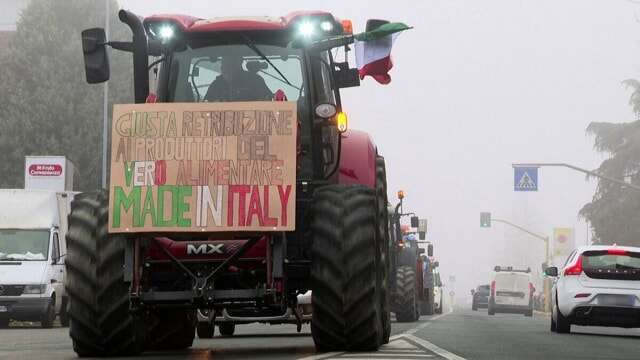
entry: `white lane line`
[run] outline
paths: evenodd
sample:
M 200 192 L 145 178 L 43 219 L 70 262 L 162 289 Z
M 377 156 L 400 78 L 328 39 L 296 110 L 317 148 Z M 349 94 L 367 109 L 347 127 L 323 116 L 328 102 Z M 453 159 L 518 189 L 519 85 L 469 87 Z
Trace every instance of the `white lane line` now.
M 319 360 L 326 359 L 328 358 L 337 356 L 341 354 L 344 354 L 344 352 L 327 352 L 329 353 L 324 353 L 310 356 L 302 358 L 296 359 L 299 360 Z
M 369 360 L 373 358 L 369 357 L 348 357 L 348 359 L 353 360 Z M 399 360 L 399 358 L 395 357 L 392 358 L 390 357 L 386 358 L 374 358 L 377 360 Z M 426 355 L 429 357 L 433 357 L 433 355 Z M 405 360 L 409 360 L 411 359 L 407 359 Z M 339 358 L 335 358 L 338 359 L 340 359 Z M 339 357 L 341 358 L 343 357 Z
M 408 333 L 405 338 L 418 344 L 444 358 L 448 360 L 466 360 L 465 358 L 461 357 L 439 347 L 426 340 L 422 339 Z
M 365 353 L 364 353 L 355 353 L 351 354 L 343 354 L 338 358 L 347 358 L 349 359 L 365 357 L 366 358 L 374 358 L 376 359 L 388 357 L 390 354 Z M 433 357 L 433 355 L 423 354 L 418 355 L 412 354 L 408 355 L 402 354 L 395 354 L 394 359 L 413 359 L 426 358 Z
M 390 337 L 389 343 L 384 345 L 379 349 L 382 350 L 388 350 L 392 351 L 403 350 L 417 350 L 417 347 L 415 345 L 403 340 L 398 338 L 393 337 L 395 338 Z

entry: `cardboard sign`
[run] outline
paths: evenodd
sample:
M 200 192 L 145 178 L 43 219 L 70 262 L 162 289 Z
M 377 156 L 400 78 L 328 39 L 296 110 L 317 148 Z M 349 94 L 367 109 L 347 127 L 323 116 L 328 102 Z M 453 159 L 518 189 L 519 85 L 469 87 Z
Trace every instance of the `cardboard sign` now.
M 168 232 L 275 231 L 289 231 L 295 229 L 297 111 L 295 102 L 231 102 L 227 103 L 168 103 L 116 105 L 113 112 L 112 131 L 109 225 L 109 232 Z

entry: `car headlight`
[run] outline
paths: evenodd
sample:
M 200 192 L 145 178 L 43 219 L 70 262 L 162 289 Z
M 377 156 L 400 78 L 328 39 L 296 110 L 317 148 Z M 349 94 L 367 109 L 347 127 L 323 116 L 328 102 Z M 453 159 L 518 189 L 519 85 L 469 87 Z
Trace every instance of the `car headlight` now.
M 27 285 L 24 287 L 23 294 L 41 294 L 45 293 L 46 289 L 46 284 L 39 284 L 35 285 Z

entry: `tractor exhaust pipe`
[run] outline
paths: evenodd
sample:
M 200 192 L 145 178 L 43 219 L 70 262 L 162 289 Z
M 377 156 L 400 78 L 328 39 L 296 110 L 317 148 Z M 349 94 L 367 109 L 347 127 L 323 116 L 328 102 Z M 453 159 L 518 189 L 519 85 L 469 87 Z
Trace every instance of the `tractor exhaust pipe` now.
M 145 103 L 149 92 L 148 54 L 148 46 L 147 37 L 142 23 L 142 19 L 137 15 L 124 9 L 119 11 L 118 15 L 121 22 L 127 25 L 132 30 L 133 54 L 133 66 L 134 88 L 135 103 Z

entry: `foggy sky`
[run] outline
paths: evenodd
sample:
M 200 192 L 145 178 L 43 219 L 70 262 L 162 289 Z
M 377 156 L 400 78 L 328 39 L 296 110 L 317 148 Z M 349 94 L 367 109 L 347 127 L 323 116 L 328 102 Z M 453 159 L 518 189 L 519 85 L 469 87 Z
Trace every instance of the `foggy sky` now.
M 490 229 L 479 229 L 479 211 L 491 211 L 495 217 L 511 220 L 551 237 L 553 227 L 575 227 L 577 244 L 586 243 L 586 225 L 577 215 L 580 208 L 591 199 L 596 182 L 568 169 L 541 169 L 538 193 L 513 193 L 512 162 L 566 162 L 595 169 L 603 158 L 592 150 L 593 139 L 586 136 L 585 129 L 591 121 L 633 121 L 634 116 L 628 104 L 629 93 L 621 84 L 622 80 L 640 76 L 640 6 L 624 0 L 524 1 L 433 0 L 359 1 L 287 1 L 119 0 L 121 5 L 142 15 L 161 13 L 181 13 L 202 17 L 245 15 L 283 15 L 292 10 L 312 9 L 329 10 L 337 17 L 353 19 L 355 32 L 363 31 L 366 18 L 381 18 L 404 22 L 416 28 L 399 36 L 392 53 L 395 64 L 390 85 L 382 86 L 367 78 L 360 88 L 343 90 L 344 107 L 350 117 L 350 126 L 369 131 L 387 162 L 389 194 L 395 200 L 395 190 L 402 188 L 407 192 L 406 207 L 429 219 L 429 239 L 433 241 L 446 283 L 450 274 L 456 274 L 456 293 L 465 295 L 471 287 L 487 282 L 494 264 L 531 266 L 537 272 L 543 259 L 543 242 L 496 224 Z

